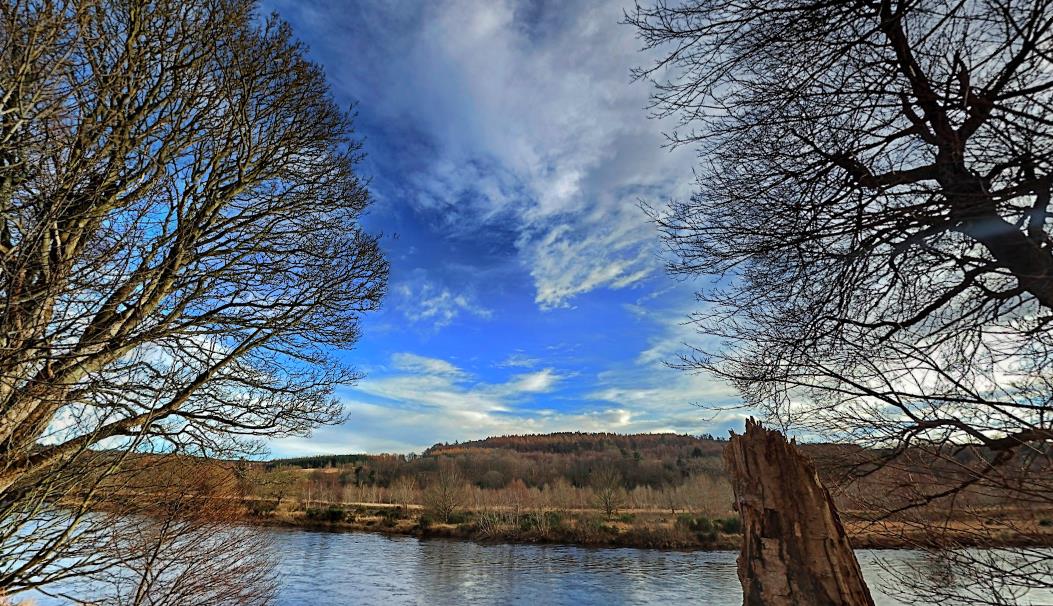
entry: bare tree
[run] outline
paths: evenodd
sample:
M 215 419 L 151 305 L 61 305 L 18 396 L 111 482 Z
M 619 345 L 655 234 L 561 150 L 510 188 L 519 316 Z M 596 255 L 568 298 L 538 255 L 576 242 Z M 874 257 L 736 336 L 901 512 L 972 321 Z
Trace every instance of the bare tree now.
M 613 517 L 624 503 L 625 499 L 625 494 L 622 475 L 620 471 L 614 467 L 609 465 L 600 467 L 590 472 L 590 482 L 595 498 L 595 505 L 604 512 L 607 518 Z
M 418 495 L 418 488 L 416 480 L 413 476 L 407 475 L 399 475 L 393 482 L 391 488 L 391 500 L 393 503 L 403 507 L 407 507 L 411 504 L 416 503 L 416 499 Z
M 135 485 L 140 490 L 126 498 L 134 506 L 116 520 L 108 543 L 92 546 L 98 550 L 109 550 L 114 565 L 84 578 L 77 583 L 94 604 L 113 606 L 176 606 L 184 604 L 207 604 L 219 606 L 261 606 L 271 603 L 277 588 L 274 566 L 276 557 L 266 535 L 258 530 L 241 524 L 243 506 L 237 480 L 230 471 L 215 464 L 178 458 L 167 458 L 146 467 Z
M 907 490 L 889 490 L 869 503 L 887 520 L 919 506 L 957 507 L 960 498 L 999 499 L 1024 511 L 1053 507 L 1053 403 L 1053 332 L 1053 252 L 1048 221 L 1053 177 L 1053 10 L 1047 0 L 879 0 L 854 2 L 662 0 L 628 14 L 646 48 L 658 52 L 658 62 L 635 73 L 653 82 L 655 114 L 678 117 L 682 126 L 669 141 L 698 147 L 697 194 L 653 213 L 672 252 L 672 272 L 719 278 L 699 294 L 703 307 L 692 317 L 701 332 L 718 337 L 683 360 L 683 366 L 728 377 L 741 391 L 746 403 L 780 424 L 874 447 L 855 471 L 897 467 L 905 473 L 934 467 Z M 1022 568 L 1008 561 L 998 574 L 1022 587 L 1048 585 L 1047 564 Z M 938 536 L 949 524 L 928 524 L 929 538 L 953 545 L 953 536 Z
M 361 149 L 352 136 L 350 116 L 333 102 L 321 69 L 308 61 L 287 26 L 275 18 L 258 19 L 253 0 L 164 0 L 149 4 L 111 0 L 14 1 L 0 6 L 0 520 L 0 588 L 22 589 L 49 577 L 44 571 L 74 537 L 83 537 L 85 513 L 107 474 L 120 468 L 123 450 L 229 455 L 254 450 L 257 437 L 303 433 L 342 416 L 331 387 L 358 376 L 332 359 L 331 348 L 349 347 L 359 338 L 359 316 L 378 307 L 388 272 L 376 240 L 357 224 L 370 196 L 353 171 Z M 20 535 L 40 523 L 55 531 L 28 553 Z M 58 514 L 45 505 L 62 500 L 66 508 Z
M 465 499 L 465 479 L 456 464 L 450 461 L 441 461 L 428 486 L 422 495 L 426 511 L 444 523 L 449 523 L 452 515 L 463 503 Z

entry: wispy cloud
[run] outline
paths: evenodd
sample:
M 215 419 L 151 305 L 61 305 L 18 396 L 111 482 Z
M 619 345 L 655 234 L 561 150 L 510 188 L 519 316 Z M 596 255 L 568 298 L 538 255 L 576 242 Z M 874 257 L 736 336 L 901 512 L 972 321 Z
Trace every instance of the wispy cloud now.
M 739 404 L 739 394 L 732 386 L 722 379 L 706 374 L 688 372 L 670 367 L 670 363 L 677 363 L 681 354 L 690 353 L 692 347 L 712 345 L 713 337 L 702 335 L 687 321 L 690 308 L 684 305 L 657 309 L 645 307 L 639 303 L 626 306 L 627 310 L 648 326 L 645 332 L 650 335 L 644 348 L 630 361 L 602 373 L 597 377 L 596 388 L 587 395 L 592 398 L 632 409 L 660 414 L 664 411 L 681 411 L 694 409 L 694 413 L 700 421 L 704 419 L 707 424 L 720 424 L 741 418 L 740 412 L 724 410 Z
M 520 352 L 517 352 L 510 355 L 501 361 L 495 364 L 498 368 L 533 368 L 540 364 L 541 360 L 538 358 L 530 357 Z
M 507 383 L 500 386 L 500 390 L 511 395 L 517 395 L 527 393 L 546 393 L 552 391 L 556 384 L 563 378 L 559 375 L 551 368 L 547 368 L 540 371 L 516 375 Z
M 346 426 L 321 428 L 311 438 L 290 438 L 274 443 L 274 450 L 288 454 L 310 454 L 356 452 L 419 452 L 438 442 L 464 441 L 488 436 L 563 431 L 615 431 L 624 432 L 669 430 L 665 425 L 637 421 L 629 411 L 613 407 L 579 413 L 565 413 L 554 411 L 527 416 L 507 414 L 488 414 L 462 409 L 438 415 L 431 411 L 412 408 L 394 410 L 387 406 L 374 404 L 358 399 L 344 399 L 350 419 Z
M 577 296 L 602 288 L 617 289 L 633 286 L 656 271 L 655 234 L 637 205 L 639 199 L 659 199 L 688 194 L 695 155 L 689 149 L 663 151 L 662 123 L 647 118 L 648 87 L 630 83 L 629 68 L 645 61 L 631 27 L 620 25 L 622 8 L 618 3 L 570 2 L 548 5 L 530 0 L 438 0 L 434 2 L 368 2 L 357 4 L 354 18 L 336 24 L 330 15 L 347 12 L 333 3 L 319 5 L 277 0 L 278 9 L 327 34 L 311 48 L 337 58 L 329 66 L 337 86 L 368 109 L 389 150 L 374 144 L 371 151 L 397 174 L 388 197 L 427 213 L 445 234 L 484 239 L 496 228 L 511 232 L 519 260 L 534 282 L 536 304 L 545 310 L 570 305 Z M 439 322 L 448 322 L 444 311 L 433 312 Z
M 446 327 L 464 313 L 484 319 L 492 317 L 493 311 L 477 303 L 472 296 L 464 293 L 456 294 L 446 287 L 439 287 L 424 279 L 420 279 L 414 283 L 403 283 L 396 286 L 394 290 L 399 299 L 399 308 L 409 321 L 422 324 L 436 330 Z
M 638 203 L 689 196 L 695 157 L 690 149 L 663 150 L 662 122 L 646 118 L 648 86 L 629 82 L 629 67 L 647 62 L 630 27 L 620 25 L 622 6 L 610 2 L 526 0 L 436 0 L 424 3 L 407 0 L 316 1 L 264 0 L 266 7 L 289 19 L 326 70 L 339 100 L 360 102 L 358 126 L 369 153 L 363 167 L 378 201 L 367 220 L 391 235 L 392 283 L 385 309 L 348 361 L 367 367 L 368 377 L 340 393 L 351 416 L 348 425 L 320 429 L 310 443 L 294 439 L 275 447 L 298 451 L 415 451 L 434 442 L 471 439 L 493 434 L 556 431 L 715 431 L 732 417 L 713 418 L 692 404 L 735 402 L 733 391 L 722 382 L 669 369 L 663 363 L 704 338 L 682 323 L 692 299 L 690 288 L 662 279 L 657 235 Z
M 391 362 L 396 369 L 417 374 L 453 377 L 462 377 L 467 375 L 461 369 L 447 361 L 435 358 L 427 357 L 411 353 L 401 352 L 392 355 Z
M 501 381 L 487 381 L 449 361 L 405 352 L 392 355 L 389 370 L 340 393 L 350 417 L 346 426 L 320 429 L 309 441 L 299 438 L 276 441 L 273 447 L 285 453 L 419 451 L 438 441 L 468 440 L 494 435 L 567 431 L 613 431 L 629 433 L 654 431 L 699 432 L 699 427 L 739 421 L 737 413 L 708 414 L 690 405 L 701 397 L 727 398 L 727 387 L 663 368 L 668 374 L 655 375 L 652 369 L 604 372 L 598 379 L 594 391 L 583 396 L 573 410 L 537 406 L 533 397 L 557 394 L 568 375 L 551 368 L 511 375 Z

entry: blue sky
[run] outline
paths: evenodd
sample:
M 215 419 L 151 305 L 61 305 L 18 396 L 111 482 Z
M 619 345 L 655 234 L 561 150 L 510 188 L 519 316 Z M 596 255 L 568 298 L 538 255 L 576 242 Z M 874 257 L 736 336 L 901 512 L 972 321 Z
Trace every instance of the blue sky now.
M 662 363 L 705 339 L 684 325 L 697 285 L 675 281 L 663 273 L 660 244 L 638 201 L 659 202 L 691 193 L 694 151 L 662 149 L 662 132 L 672 126 L 647 117 L 647 85 L 630 82 L 629 68 L 644 61 L 630 27 L 621 24 L 622 4 L 538 0 L 305 2 L 301 0 L 271 0 L 263 5 L 288 21 L 326 71 L 340 103 L 357 103 L 357 126 L 369 154 L 360 171 L 370 180 L 375 203 L 365 222 L 370 231 L 380 232 L 391 264 L 390 291 L 381 312 L 366 318 L 360 345 L 341 356 L 368 375 L 360 383 L 337 391 L 351 415 L 346 424 L 318 429 L 311 437 L 273 441 L 272 454 L 418 451 L 434 443 L 513 433 L 580 431 L 724 433 L 739 416 L 700 409 L 697 405 L 734 403 L 734 390 L 717 380 L 669 369 Z

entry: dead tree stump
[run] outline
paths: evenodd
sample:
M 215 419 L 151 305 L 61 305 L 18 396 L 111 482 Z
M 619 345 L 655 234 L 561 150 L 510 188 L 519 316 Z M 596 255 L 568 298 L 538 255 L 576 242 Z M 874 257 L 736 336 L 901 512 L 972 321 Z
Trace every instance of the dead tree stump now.
M 759 422 L 748 419 L 744 435 L 733 435 L 724 452 L 725 463 L 733 485 L 737 508 L 743 521 L 743 548 L 738 560 L 738 575 L 743 588 L 745 606 L 870 606 L 874 604 L 829 493 L 821 483 L 814 467 L 780 432 L 763 428 Z

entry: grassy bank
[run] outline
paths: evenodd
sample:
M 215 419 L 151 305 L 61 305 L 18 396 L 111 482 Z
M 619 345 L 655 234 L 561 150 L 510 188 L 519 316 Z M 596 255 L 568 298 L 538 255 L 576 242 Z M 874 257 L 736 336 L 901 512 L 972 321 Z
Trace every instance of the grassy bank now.
M 414 536 L 466 539 L 487 542 L 544 543 L 669 549 L 697 549 L 722 550 L 738 548 L 740 524 L 738 517 L 712 519 L 688 514 L 672 515 L 668 512 L 628 511 L 609 517 L 596 510 L 559 511 L 555 510 L 523 511 L 492 509 L 477 511 L 455 511 L 441 521 L 418 506 L 395 506 L 380 504 L 348 504 L 293 508 L 254 501 L 247 503 L 246 516 L 252 523 L 335 531 L 365 531 Z
M 246 517 L 251 523 L 332 531 L 362 531 L 422 537 L 439 537 L 491 542 L 572 544 L 570 545 L 690 550 L 737 550 L 740 546 L 740 520 L 734 516 L 711 518 L 703 515 L 646 510 L 624 511 L 609 517 L 598 510 L 518 510 L 514 509 L 458 510 L 441 521 L 420 506 L 379 504 L 316 504 L 307 508 L 293 504 L 246 500 Z M 1023 512 L 1008 512 L 1000 526 L 978 529 L 965 522 L 949 522 L 942 538 L 944 546 L 966 547 L 1053 546 L 1053 525 L 1045 518 L 1026 517 Z M 844 525 L 856 549 L 916 549 L 936 546 L 931 535 L 915 524 L 900 522 L 877 523 L 848 519 Z

